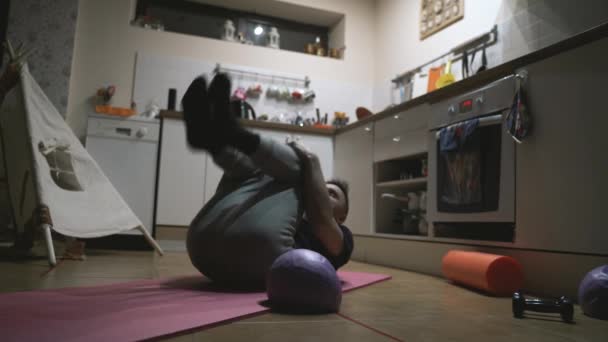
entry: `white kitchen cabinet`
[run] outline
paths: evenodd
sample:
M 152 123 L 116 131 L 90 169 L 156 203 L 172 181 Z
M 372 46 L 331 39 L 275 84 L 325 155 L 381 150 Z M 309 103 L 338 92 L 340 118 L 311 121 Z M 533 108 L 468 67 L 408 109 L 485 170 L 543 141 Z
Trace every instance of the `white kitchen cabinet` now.
M 349 227 L 353 233 L 366 234 L 372 233 L 372 229 L 373 167 L 372 154 L 374 129 L 373 128 L 373 122 L 364 126 L 359 127 L 337 135 L 335 139 L 335 165 L 334 163 L 336 177 L 346 180 L 350 184 L 349 203 L 349 213 L 345 225 Z
M 157 198 L 157 208 L 156 219 L 157 225 L 188 226 L 205 202 L 205 180 L 207 157 L 205 152 L 192 150 L 188 145 L 186 139 L 185 126 L 183 120 L 164 119 L 162 131 Z
M 427 140 L 429 113 L 429 105 L 423 104 L 405 111 L 382 119 L 375 123 L 373 146 L 374 144 L 373 157 L 374 161 L 380 161 L 414 155 L 423 153 L 427 151 Z
M 521 144 L 517 145 L 516 158 L 516 247 L 608 255 L 608 230 L 606 226 L 606 197 L 608 193 L 608 161 L 606 150 L 606 129 L 608 125 L 608 116 L 605 108 L 606 88 L 604 78 L 599 75 L 608 75 L 608 65 L 605 60 L 608 50 L 608 39 L 603 39 L 582 47 L 533 64 L 526 68 L 528 75 L 526 86 L 529 111 L 532 116 L 534 125 L 531 135 Z

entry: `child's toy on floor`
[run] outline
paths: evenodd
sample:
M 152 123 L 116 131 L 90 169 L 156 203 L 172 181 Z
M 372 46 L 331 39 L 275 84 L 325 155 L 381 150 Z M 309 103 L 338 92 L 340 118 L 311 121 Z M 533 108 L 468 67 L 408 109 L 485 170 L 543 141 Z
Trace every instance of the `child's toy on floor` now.
M 478 289 L 497 296 L 511 296 L 513 292 L 519 290 L 523 284 L 523 273 L 522 268 L 518 261 L 511 257 L 477 252 L 473 252 L 457 250 L 453 250 L 446 253 L 442 260 L 442 269 L 444 276 L 448 279 L 460 284 Z
M 587 274 L 581 282 L 578 291 L 578 300 L 583 312 L 588 316 L 604 320 L 608 320 L 608 264 L 597 267 L 587 273 Z
M 272 308 L 278 312 L 293 313 L 333 313 L 339 310 L 342 297 L 341 283 L 334 267 L 325 257 L 318 253 L 307 249 L 294 249 L 279 256 L 273 263 L 268 273 L 266 285 L 268 297 Z

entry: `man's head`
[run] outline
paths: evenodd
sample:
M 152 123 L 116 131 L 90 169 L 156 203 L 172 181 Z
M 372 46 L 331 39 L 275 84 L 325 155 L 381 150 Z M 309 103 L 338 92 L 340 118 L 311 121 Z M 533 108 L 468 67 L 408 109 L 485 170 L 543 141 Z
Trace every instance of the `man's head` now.
M 347 182 L 343 180 L 339 179 L 331 179 L 326 182 L 334 216 L 336 220 L 339 224 L 343 224 L 346 219 L 348 213 L 349 207 L 349 201 L 348 194 L 349 186 Z

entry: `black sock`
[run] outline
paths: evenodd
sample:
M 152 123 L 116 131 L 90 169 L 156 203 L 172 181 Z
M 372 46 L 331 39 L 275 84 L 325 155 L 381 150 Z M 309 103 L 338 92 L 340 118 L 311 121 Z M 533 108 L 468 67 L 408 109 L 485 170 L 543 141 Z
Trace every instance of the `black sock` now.
M 249 131 L 239 126 L 238 126 L 233 130 L 229 144 L 235 148 L 247 155 L 253 154 L 257 149 L 260 143 L 260 136 L 257 134 Z

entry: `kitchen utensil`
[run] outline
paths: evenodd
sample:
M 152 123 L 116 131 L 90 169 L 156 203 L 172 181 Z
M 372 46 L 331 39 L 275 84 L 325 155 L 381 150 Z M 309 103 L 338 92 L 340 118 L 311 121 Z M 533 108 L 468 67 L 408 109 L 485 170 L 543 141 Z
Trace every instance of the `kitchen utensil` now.
M 268 87 L 266 91 L 266 96 L 272 98 L 274 98 L 278 96 L 280 92 L 278 87 L 273 85 L 269 87 Z
M 317 52 L 317 45 L 313 43 L 309 43 L 305 45 L 305 51 L 306 53 L 315 55 Z
M 419 198 L 419 209 L 422 211 L 426 211 L 427 201 L 427 192 L 425 191 L 421 191 Z
M 280 99 L 287 100 L 291 98 L 291 94 L 292 94 L 290 90 L 287 86 L 285 86 L 281 88 L 279 96 Z
M 441 75 L 442 71 L 445 67 L 445 65 L 442 65 L 439 67 L 430 68 L 428 74 L 428 81 L 427 92 L 431 92 L 435 90 L 437 88 L 436 84 L 438 80 Z
M 486 48 L 486 44 L 484 43 L 482 51 L 482 64 L 477 71 L 477 73 L 478 73 L 487 69 L 487 64 Z
M 357 108 L 356 109 L 356 115 L 358 120 L 361 120 L 374 114 L 371 111 L 364 107 L 359 107 Z
M 302 90 L 298 89 L 294 89 L 291 94 L 291 99 L 294 100 L 301 100 L 303 98 L 303 94 Z
M 416 215 L 405 212 L 403 214 L 403 232 L 404 234 L 415 235 L 419 234 L 419 228 L 418 230 L 419 222 L 418 218 Z
M 253 84 L 248 87 L 247 91 L 247 95 L 251 97 L 259 97 L 259 96 L 263 91 L 262 85 L 258 83 L 259 84 Z
M 421 162 L 421 176 L 423 177 L 427 177 L 428 175 L 428 160 L 426 159 L 422 159 Z
M 440 76 L 436 83 L 436 88 L 439 89 L 448 85 L 455 82 L 455 78 L 453 74 L 451 72 L 451 65 L 452 61 L 448 59 L 448 62 L 445 67 L 444 73 Z
M 232 97 L 234 98 L 232 99 L 244 101 L 247 97 L 247 93 L 245 88 L 243 87 L 237 87 L 237 88 L 234 92 Z
M 173 88 L 170 88 L 169 91 L 168 98 L 168 102 L 167 109 L 170 110 L 175 110 L 176 99 L 177 95 L 177 90 Z
M 428 84 L 428 74 L 421 71 L 416 73 L 415 74 L 413 78 L 412 97 L 413 98 L 423 95 L 426 93 Z
M 426 219 L 423 215 L 420 215 L 419 218 L 418 229 L 418 233 L 422 235 L 428 235 L 428 223 Z
M 330 48 L 329 51 L 329 57 L 339 59 L 343 58 L 342 57 L 342 48 Z
M 462 78 L 468 78 L 469 76 L 469 67 L 468 54 L 466 50 L 465 49 L 462 53 Z
M 381 198 L 386 199 L 391 199 L 402 202 L 407 203 L 408 203 L 409 199 L 408 197 L 404 197 L 400 196 L 390 193 L 382 193 L 381 196 Z
M 250 119 L 255 120 L 256 118 L 256 114 L 254 108 L 247 102 L 243 100 L 232 100 L 231 103 L 232 110 L 235 115 L 243 119 Z
M 418 194 L 414 192 L 410 192 L 407 194 L 408 202 L 408 209 L 414 211 L 414 210 L 418 210 L 420 207 L 420 200 Z
M 305 101 L 312 101 L 316 96 L 315 92 L 314 91 L 309 89 L 310 90 L 306 90 L 302 95 L 302 99 Z

